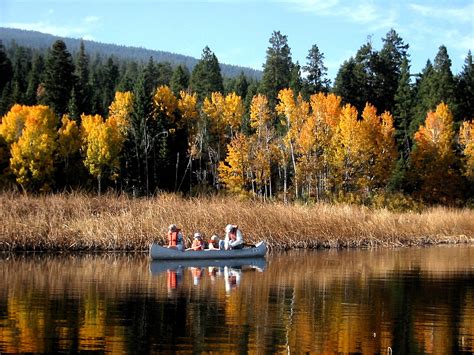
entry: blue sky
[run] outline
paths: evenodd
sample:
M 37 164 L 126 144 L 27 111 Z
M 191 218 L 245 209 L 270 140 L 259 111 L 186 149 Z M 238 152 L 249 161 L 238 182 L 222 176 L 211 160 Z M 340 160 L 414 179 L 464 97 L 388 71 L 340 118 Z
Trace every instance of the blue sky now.
M 474 2 L 467 0 L 435 1 L 415 0 L 358 1 L 328 0 L 283 0 L 279 1 L 261 0 L 157 0 L 126 1 L 122 0 L 14 0 L 0 0 L 0 26 L 34 30 L 61 36 L 94 40 L 100 42 L 142 47 L 188 55 L 200 58 L 203 48 L 208 45 L 221 62 L 261 69 L 272 32 L 278 30 L 287 36 L 293 60 L 305 64 L 308 51 L 315 43 L 324 54 L 329 78 L 333 80 L 340 65 L 351 56 L 370 38 L 375 49 L 381 49 L 382 43 L 381 39 L 393 27 L 410 46 L 409 51 L 413 72 L 420 71 L 429 59 L 433 61 L 440 45 L 445 44 L 453 64 L 452 69 L 455 74 L 461 70 L 467 52 L 474 49 Z

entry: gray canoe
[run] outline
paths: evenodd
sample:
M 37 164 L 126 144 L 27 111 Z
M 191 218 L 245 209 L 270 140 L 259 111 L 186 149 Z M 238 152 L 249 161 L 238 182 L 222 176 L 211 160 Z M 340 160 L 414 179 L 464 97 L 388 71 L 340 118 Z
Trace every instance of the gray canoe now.
M 213 250 L 191 251 L 184 251 L 182 252 L 175 249 L 170 249 L 159 245 L 153 242 L 150 247 L 150 258 L 153 260 L 182 260 L 215 259 L 251 258 L 261 257 L 265 256 L 267 249 L 266 243 L 263 241 L 257 243 L 255 247 L 233 250 Z

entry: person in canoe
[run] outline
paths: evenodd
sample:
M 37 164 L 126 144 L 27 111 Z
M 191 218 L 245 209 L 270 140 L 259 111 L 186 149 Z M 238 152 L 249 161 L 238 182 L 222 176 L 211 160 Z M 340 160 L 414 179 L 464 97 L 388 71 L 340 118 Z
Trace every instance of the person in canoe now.
M 205 246 L 201 233 L 197 232 L 194 234 L 194 238 L 192 244 L 193 245 L 189 248 L 185 250 L 189 251 L 193 250 L 195 251 L 199 251 L 204 250 Z
M 242 249 L 244 246 L 244 242 L 242 234 L 240 230 L 237 225 L 228 224 L 225 228 L 224 250 L 225 249 L 227 250 L 232 249 Z
M 184 251 L 185 248 L 184 243 L 184 238 L 182 234 L 180 229 L 174 224 L 170 224 L 167 235 L 168 243 L 168 248 L 176 249 L 180 251 Z
M 214 234 L 211 238 L 209 242 L 208 249 L 211 250 L 219 250 L 220 248 L 219 238 L 218 236 Z

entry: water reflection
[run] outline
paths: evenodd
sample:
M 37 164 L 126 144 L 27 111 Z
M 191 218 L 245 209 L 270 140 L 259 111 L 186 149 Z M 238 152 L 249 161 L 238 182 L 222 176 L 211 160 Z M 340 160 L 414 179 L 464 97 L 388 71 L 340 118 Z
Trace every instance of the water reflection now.
M 208 277 L 212 285 L 221 280 L 225 286 L 227 294 L 239 286 L 242 275 L 247 272 L 254 271 L 263 272 L 266 266 L 266 258 L 244 258 L 242 259 L 214 260 L 194 260 L 164 261 L 154 260 L 150 262 L 150 271 L 152 275 L 157 276 L 166 271 L 167 277 L 167 283 L 168 295 L 170 295 L 181 286 L 185 278 L 186 270 L 190 272 L 194 286 L 199 286 L 201 280 L 203 276 Z
M 264 263 L 218 264 L 216 260 L 206 264 L 185 261 L 177 264 L 151 262 L 143 254 L 109 255 L 11 255 L 0 260 L 0 353 L 38 352 L 43 353 L 89 351 L 112 352 L 219 352 L 270 353 L 281 352 L 306 353 L 385 353 L 390 346 L 395 353 L 474 353 L 474 248 L 465 246 L 397 250 L 294 252 L 269 256 Z

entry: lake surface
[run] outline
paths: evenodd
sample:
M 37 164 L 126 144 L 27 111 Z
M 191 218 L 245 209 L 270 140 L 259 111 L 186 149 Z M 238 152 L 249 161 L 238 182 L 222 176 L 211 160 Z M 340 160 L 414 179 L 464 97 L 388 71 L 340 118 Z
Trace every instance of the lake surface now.
M 387 354 L 390 350 L 395 354 L 453 354 L 474 352 L 474 246 L 451 246 L 414 249 L 319 251 L 277 253 L 268 255 L 266 259 L 226 264 L 215 262 L 200 265 L 150 262 L 145 254 L 43 255 L 32 254 L 0 255 L 0 353 L 36 352 L 47 353 L 90 351 L 120 353 L 199 352 L 232 353 L 340 353 Z

